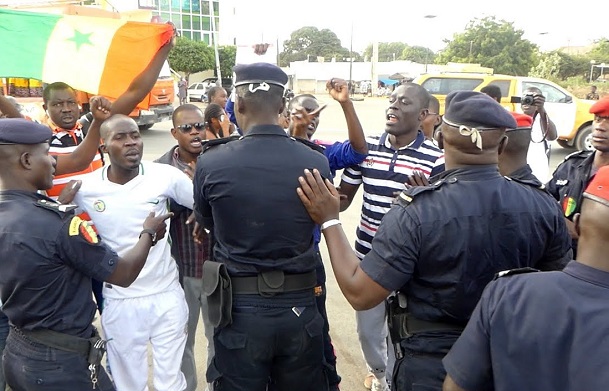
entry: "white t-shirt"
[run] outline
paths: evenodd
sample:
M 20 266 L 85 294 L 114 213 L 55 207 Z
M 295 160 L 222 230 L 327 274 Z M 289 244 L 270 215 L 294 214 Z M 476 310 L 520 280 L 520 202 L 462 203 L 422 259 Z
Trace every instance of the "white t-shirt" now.
M 543 137 L 543 130 L 541 129 L 540 116 L 538 115 L 535 119 L 532 127 L 531 136 L 531 140 L 527 156 L 527 162 L 531 168 L 533 174 L 537 177 L 539 181 L 545 184 L 550 178 L 549 161 L 548 156 L 546 153 L 546 142 L 542 141 Z M 549 149 L 549 142 L 548 147 Z
M 112 182 L 107 178 L 108 165 L 91 173 L 80 176 L 82 185 L 74 200 L 81 210 L 87 212 L 104 242 L 121 256 L 133 248 L 139 239 L 139 235 L 143 228 L 143 222 L 152 210 L 156 215 L 168 213 L 169 198 L 188 208 L 193 210 L 193 187 L 192 182 L 185 173 L 170 165 L 150 162 L 141 162 L 139 175 L 123 185 Z M 136 280 L 127 288 L 104 283 L 103 293 L 105 297 L 119 299 L 141 297 L 164 292 L 179 283 L 177 266 L 170 253 L 170 244 L 167 233 L 150 251 L 145 265 Z M 169 218 L 166 222 L 168 234 L 170 222 Z

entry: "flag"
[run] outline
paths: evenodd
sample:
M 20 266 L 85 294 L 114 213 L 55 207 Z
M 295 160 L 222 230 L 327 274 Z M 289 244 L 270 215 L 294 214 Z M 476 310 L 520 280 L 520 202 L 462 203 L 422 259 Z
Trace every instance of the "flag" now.
M 132 80 L 144 70 L 161 47 L 170 40 L 173 34 L 173 29 L 171 25 L 136 22 L 119 19 L 69 15 L 57 15 L 0 9 L 0 77 L 21 77 L 41 80 L 46 83 L 63 82 L 78 90 L 115 99 L 125 92 Z

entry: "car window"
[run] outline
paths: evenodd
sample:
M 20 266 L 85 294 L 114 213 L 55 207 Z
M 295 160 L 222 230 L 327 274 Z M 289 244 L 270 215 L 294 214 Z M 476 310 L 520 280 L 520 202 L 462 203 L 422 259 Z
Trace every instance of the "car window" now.
M 553 86 L 544 83 L 534 82 L 523 82 L 523 91 L 530 87 L 535 87 L 539 88 L 542 92 L 546 99 L 546 102 L 551 103 L 564 103 L 570 101 L 567 98 L 568 95 Z
M 507 80 L 493 80 L 493 81 L 488 84 L 491 85 L 495 85 L 499 87 L 501 91 L 501 96 L 504 97 L 509 97 L 510 93 L 510 89 L 511 81 Z
M 483 79 L 455 78 L 429 78 L 422 83 L 422 86 L 428 90 L 431 94 L 442 95 L 446 95 L 453 91 L 462 90 L 473 90 L 482 83 Z

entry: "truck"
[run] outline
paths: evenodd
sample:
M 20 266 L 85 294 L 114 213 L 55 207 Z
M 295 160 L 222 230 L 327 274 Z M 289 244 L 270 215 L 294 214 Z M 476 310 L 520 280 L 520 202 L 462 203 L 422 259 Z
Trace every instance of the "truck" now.
M 480 91 L 480 89 L 488 85 L 496 85 L 501 89 L 502 95 L 501 105 L 511 111 L 522 112 L 518 103 L 527 87 L 538 87 L 546 98 L 545 108 L 557 128 L 558 136 L 557 143 L 564 148 L 574 148 L 580 150 L 593 150 L 591 144 L 593 115 L 588 111 L 595 101 L 579 99 L 562 87 L 546 79 L 496 74 L 490 70 L 486 72 L 450 72 L 428 73 L 420 75 L 412 81 L 421 85 L 440 101 L 440 114 L 444 114 L 444 103 L 447 95 L 452 91 L 461 90 Z

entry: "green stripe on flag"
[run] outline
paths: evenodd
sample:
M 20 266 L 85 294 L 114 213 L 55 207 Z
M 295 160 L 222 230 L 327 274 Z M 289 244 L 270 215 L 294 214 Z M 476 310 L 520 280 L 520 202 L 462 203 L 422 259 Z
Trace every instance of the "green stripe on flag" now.
M 48 40 L 58 21 L 63 16 L 0 9 L 0 51 L 2 59 L 0 63 L 0 77 L 17 77 L 41 79 Z M 53 53 L 57 61 L 78 61 L 78 59 L 68 58 L 63 58 L 64 53 Z

